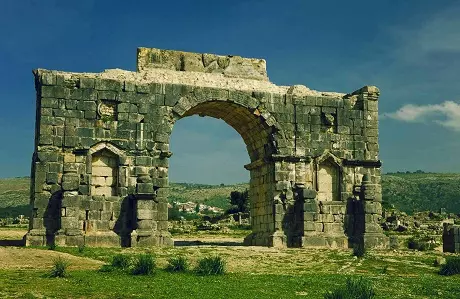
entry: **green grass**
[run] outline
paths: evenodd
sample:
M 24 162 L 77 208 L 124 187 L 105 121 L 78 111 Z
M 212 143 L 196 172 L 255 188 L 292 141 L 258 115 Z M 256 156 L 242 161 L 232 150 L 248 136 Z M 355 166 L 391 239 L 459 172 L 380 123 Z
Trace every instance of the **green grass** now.
M 184 272 L 188 271 L 189 267 L 189 263 L 186 257 L 184 256 L 175 256 L 168 259 L 168 265 L 166 268 L 167 271 L 174 272 Z
M 200 275 L 220 275 L 225 274 L 226 270 L 226 263 L 221 256 L 213 256 L 211 257 L 205 257 L 199 260 L 198 263 L 197 267 L 195 269 L 196 273 Z
M 140 254 L 135 260 L 132 266 L 132 274 L 135 275 L 149 275 L 153 274 L 156 266 L 155 260 L 153 256 L 149 254 Z
M 345 287 L 347 277 L 362 277 L 372 282 L 377 298 L 458 298 L 460 293 L 460 275 L 444 276 L 438 274 L 439 268 L 433 266 L 433 259 L 442 254 L 434 252 L 393 251 L 368 251 L 364 258 L 356 259 L 351 255 L 351 250 L 322 250 L 250 248 L 213 246 L 205 247 L 162 247 L 146 249 L 136 248 L 94 248 L 88 247 L 81 253 L 77 248 L 57 247 L 55 251 L 66 252 L 76 256 L 92 258 L 104 261 L 109 265 L 115 256 L 121 253 L 133 257 L 143 253 L 155 255 L 158 266 L 154 276 L 145 275 L 130 275 L 131 271 L 120 271 L 76 270 L 71 267 L 77 265 L 74 260 L 65 279 L 49 279 L 49 269 L 0 270 L 0 298 L 35 298 L 30 296 L 53 298 L 71 297 L 76 298 L 266 298 L 321 298 L 329 291 Z M 190 266 L 194 269 L 202 257 L 215 256 L 218 253 L 228 264 L 226 275 L 201 276 L 193 272 L 175 273 L 164 270 L 170 257 L 185 256 L 190 262 Z M 42 246 L 42 253 L 47 254 L 51 252 Z
M 122 269 L 128 269 L 130 266 L 132 262 L 131 259 L 132 261 L 131 257 L 125 254 L 117 254 L 113 256 L 111 264 L 112 267 Z
M 124 249 L 120 248 L 107 248 L 91 247 L 87 247 L 82 251 L 77 247 L 63 247 L 57 246 L 59 247 L 55 247 L 55 251 L 72 254 L 73 255 L 102 261 L 111 264 L 115 256 L 121 254 L 119 253 Z M 47 247 L 34 247 L 32 248 L 47 249 Z
M 344 287 L 340 287 L 331 292 L 326 293 L 324 297 L 326 299 L 371 299 L 375 298 L 375 291 L 370 280 L 366 279 L 362 277 L 356 278 L 349 277 L 346 281 L 346 285 Z
M 54 264 L 53 267 L 50 272 L 49 276 L 52 278 L 63 278 L 67 276 L 68 275 L 67 270 L 69 264 L 67 261 L 60 257 L 59 257 L 52 263 Z
M 321 298 L 329 290 L 341 287 L 346 284 L 346 276 L 338 274 L 292 275 L 269 275 L 231 274 L 220 276 L 201 276 L 185 273 L 171 273 L 164 271 L 158 271 L 155 276 L 133 276 L 123 273 L 105 273 L 94 271 L 71 271 L 69 278 L 56 280 L 44 277 L 44 272 L 31 270 L 17 271 L 10 271 L 0 270 L 0 297 L 5 298 L 9 297 L 16 298 L 29 294 L 34 294 L 38 297 L 60 298 L 64 297 L 107 298 L 251 298 Z M 378 298 L 457 298 L 460 293 L 459 280 L 439 276 L 436 280 L 430 274 L 416 278 L 412 277 L 371 277 Z

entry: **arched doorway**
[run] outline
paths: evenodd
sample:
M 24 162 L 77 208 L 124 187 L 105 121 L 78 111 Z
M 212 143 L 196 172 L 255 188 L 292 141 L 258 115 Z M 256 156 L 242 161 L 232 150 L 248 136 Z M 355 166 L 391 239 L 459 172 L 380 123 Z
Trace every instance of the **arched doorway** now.
M 211 117 L 222 120 L 233 128 L 241 137 L 245 143 L 247 152 L 250 160 L 250 164 L 242 165 L 250 172 L 249 189 L 250 210 L 252 234 L 245 238 L 245 243 L 249 245 L 269 245 L 270 239 L 275 231 L 275 227 L 273 209 L 273 201 L 268 199 L 273 199 L 274 191 L 272 188 L 274 181 L 274 164 L 271 159 L 272 155 L 276 153 L 276 145 L 274 140 L 277 130 L 274 126 L 270 126 L 257 108 L 250 108 L 235 102 L 210 100 L 199 103 L 192 107 L 181 113 L 174 113 L 174 123 L 181 119 L 195 115 Z M 177 104 L 180 105 L 181 101 Z

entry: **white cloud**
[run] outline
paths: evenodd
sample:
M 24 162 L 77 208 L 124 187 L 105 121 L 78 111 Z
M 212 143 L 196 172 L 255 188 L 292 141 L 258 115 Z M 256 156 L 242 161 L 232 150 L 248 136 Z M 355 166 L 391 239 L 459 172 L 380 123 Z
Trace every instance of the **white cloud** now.
M 381 116 L 384 118 L 390 118 L 406 122 L 428 122 L 437 124 L 456 131 L 460 131 L 460 104 L 452 101 L 446 101 L 440 104 L 426 105 L 417 105 L 409 104 L 405 105 L 396 111 L 391 113 L 385 113 Z

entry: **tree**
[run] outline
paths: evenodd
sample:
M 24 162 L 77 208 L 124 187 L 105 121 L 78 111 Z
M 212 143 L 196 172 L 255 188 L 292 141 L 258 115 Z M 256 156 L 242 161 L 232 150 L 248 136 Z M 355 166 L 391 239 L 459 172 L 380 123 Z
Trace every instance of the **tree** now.
M 249 203 L 248 190 L 246 190 L 242 192 L 236 191 L 232 191 L 230 195 L 230 198 L 231 204 L 235 206 L 237 211 L 235 212 L 248 212 L 249 210 Z
M 198 202 L 195 207 L 195 212 L 198 214 L 200 211 L 200 205 Z

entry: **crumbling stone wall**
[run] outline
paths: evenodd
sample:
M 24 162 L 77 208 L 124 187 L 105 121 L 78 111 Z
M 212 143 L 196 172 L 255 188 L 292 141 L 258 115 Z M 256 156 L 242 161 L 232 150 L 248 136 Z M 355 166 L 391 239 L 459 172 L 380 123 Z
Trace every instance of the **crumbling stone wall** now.
M 379 89 L 369 85 L 349 94 L 313 91 L 304 86 L 276 86 L 268 81 L 264 60 L 143 48 L 138 48 L 138 72 L 110 70 L 97 74 L 59 72 L 39 69 L 34 71 L 37 94 L 36 140 L 32 166 L 31 224 L 26 240 L 29 245 L 42 245 L 53 241 L 62 245 L 135 246 L 168 245 L 172 243 L 167 227 L 168 166 L 170 157 L 169 140 L 175 122 L 183 117 L 198 115 L 220 118 L 234 128 L 244 139 L 251 162 L 245 168 L 250 171 L 250 190 L 252 233 L 244 239 L 247 245 L 346 247 L 358 242 L 368 246 L 385 246 L 386 240 L 378 223 L 381 213 L 380 162 L 378 158 L 378 115 L 377 108 Z
M 443 226 L 443 237 L 442 235 L 443 243 L 443 252 L 460 253 L 460 225 L 455 225 L 452 223 L 444 223 Z

